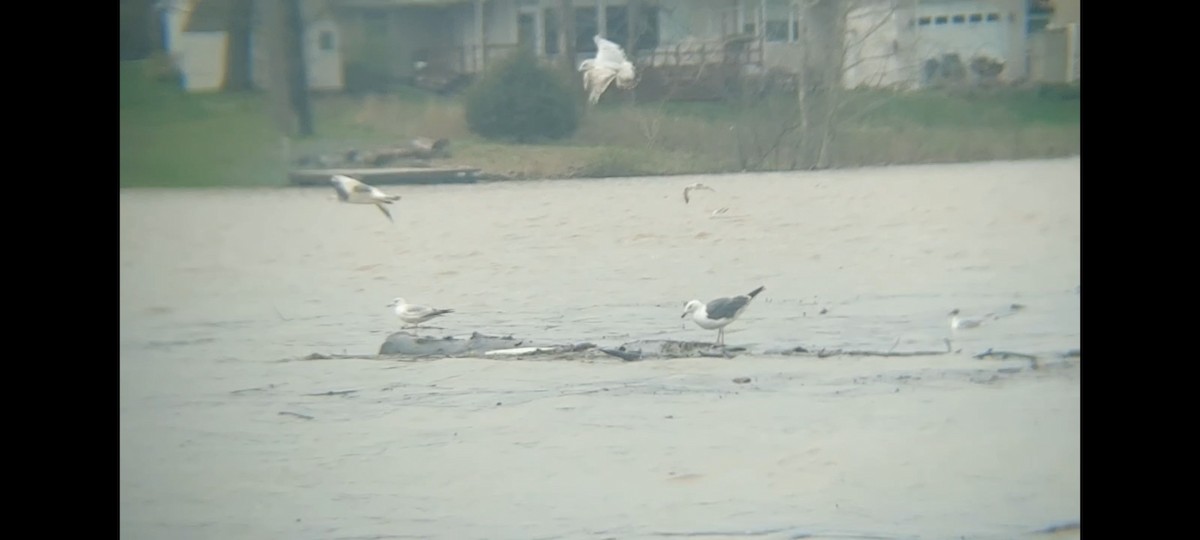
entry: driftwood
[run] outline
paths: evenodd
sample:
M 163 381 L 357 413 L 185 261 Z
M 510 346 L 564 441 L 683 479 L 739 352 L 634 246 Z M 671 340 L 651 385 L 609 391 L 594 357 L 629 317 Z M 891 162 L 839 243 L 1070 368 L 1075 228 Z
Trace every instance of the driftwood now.
M 726 347 L 709 342 L 650 339 L 635 340 L 616 346 L 601 347 L 588 342 L 561 344 L 533 342 L 510 335 L 502 336 L 487 335 L 476 332 L 464 337 L 420 335 L 412 331 L 401 331 L 389 334 L 375 355 L 359 355 L 313 353 L 299 358 L 280 360 L 383 359 L 406 361 L 452 357 L 478 357 L 501 358 L 530 357 L 559 360 L 582 360 L 614 357 L 626 361 L 704 357 L 731 358 L 741 354 L 751 354 L 763 356 L 801 356 L 824 358 L 839 356 L 862 357 L 910 357 L 937 356 L 960 353 L 947 339 L 945 350 L 894 351 L 895 344 L 888 350 L 819 349 L 796 346 L 780 349 L 750 350 L 745 347 Z M 1040 367 L 1037 356 L 1026 353 L 988 349 L 972 357 L 976 359 L 993 358 L 1005 359 L 1014 358 L 1029 360 L 1034 370 Z M 1062 358 L 1077 358 L 1081 356 L 1078 348 L 1050 355 Z M 237 392 L 255 391 L 260 389 L 245 389 Z
M 330 391 L 317 393 L 313 393 L 305 394 L 307 396 L 326 396 L 345 395 L 349 395 L 358 392 L 358 390 L 343 390 L 341 391 Z
M 884 357 L 900 357 L 933 356 L 949 354 L 952 351 L 904 351 L 900 352 L 888 351 L 879 351 L 847 350 L 837 349 L 831 350 L 821 349 L 816 353 L 816 357 L 823 358 L 834 356 L 861 356 Z
M 313 420 L 314 417 L 307 415 L 302 414 L 288 411 L 280 411 L 278 414 L 282 416 L 291 416 L 299 418 L 306 420 Z
M 424 137 L 419 137 L 402 146 L 367 149 L 352 148 L 338 153 L 313 155 L 305 155 L 295 160 L 295 165 L 303 167 L 335 168 L 358 167 L 383 167 L 405 160 L 409 160 L 409 165 L 418 165 L 425 161 L 433 159 L 450 157 L 449 140 L 444 138 L 435 139 Z
M 1007 359 L 1011 357 L 1016 358 L 1020 358 L 1035 361 L 1037 360 L 1037 356 L 1024 353 L 1005 351 L 995 351 L 990 348 L 983 352 L 975 355 L 972 357 L 976 359 L 981 359 L 990 357 L 994 357 L 1002 359 Z

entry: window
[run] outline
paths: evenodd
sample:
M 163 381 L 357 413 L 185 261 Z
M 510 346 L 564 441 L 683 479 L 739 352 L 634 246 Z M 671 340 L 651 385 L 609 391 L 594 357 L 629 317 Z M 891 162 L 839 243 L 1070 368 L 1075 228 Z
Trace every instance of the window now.
M 334 37 L 332 31 L 320 31 L 318 38 L 318 46 L 320 51 L 330 51 L 334 50 Z
M 987 14 L 986 19 L 989 22 L 995 22 L 1000 20 L 1000 17 L 998 13 L 991 13 Z
M 536 54 L 535 29 L 535 17 L 533 13 L 520 13 L 518 16 L 518 41 L 519 45 Z
M 559 31 L 559 22 L 557 13 L 555 9 L 546 8 L 543 13 L 544 15 L 544 45 L 545 53 L 549 55 L 559 54 L 559 49 L 558 37 Z
M 792 42 L 791 23 L 794 8 L 788 0 L 767 0 L 764 13 L 765 17 L 764 34 L 766 41 L 773 42 Z
M 599 26 L 595 6 L 579 7 L 575 9 L 575 35 L 576 39 L 575 48 L 575 53 L 594 53 L 597 49 L 593 37 L 599 33 Z
M 969 17 L 969 22 L 973 23 L 977 23 L 982 21 L 982 14 L 971 14 Z
M 790 40 L 788 21 L 767 20 L 765 26 L 765 37 L 767 42 L 786 42 Z
M 659 8 L 643 4 L 639 14 L 639 21 L 636 27 L 638 33 L 636 41 L 636 46 L 637 50 L 643 50 L 654 49 L 658 47 L 660 43 L 659 24 Z
M 929 25 L 931 22 L 931 17 L 925 16 L 923 17 L 919 17 L 918 20 L 918 25 L 923 26 Z
M 942 25 L 946 24 L 948 20 L 948 16 L 939 16 L 934 19 L 934 23 L 937 25 Z
M 961 24 L 965 23 L 965 16 L 963 15 L 956 15 L 952 17 L 952 22 L 955 24 Z
M 619 6 L 606 6 L 605 10 L 606 26 L 606 38 L 626 48 L 629 38 L 628 11 L 627 6 L 621 5 Z

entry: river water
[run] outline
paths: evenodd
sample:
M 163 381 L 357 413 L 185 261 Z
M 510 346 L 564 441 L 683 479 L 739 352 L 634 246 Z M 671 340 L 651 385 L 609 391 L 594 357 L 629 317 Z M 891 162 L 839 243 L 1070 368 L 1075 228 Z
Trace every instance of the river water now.
M 971 359 L 971 354 L 989 348 L 1049 356 L 1080 347 L 1080 177 L 1078 159 L 875 168 L 799 173 L 482 183 L 473 185 L 384 186 L 404 198 L 392 206 L 393 224 L 372 206 L 341 204 L 325 188 L 121 190 L 121 534 L 123 538 L 521 538 L 798 537 L 1010 537 L 1079 518 L 1079 361 L 1032 372 L 1010 362 Z M 541 342 L 616 345 L 636 339 L 712 340 L 717 335 L 680 318 L 685 301 L 746 293 L 762 284 L 767 288 L 726 332 L 726 342 L 751 351 L 732 359 L 686 359 L 629 363 L 478 359 L 301 361 L 310 352 L 372 355 L 399 324 L 385 306 L 393 297 L 456 310 L 423 332 L 435 335 L 508 334 Z M 886 351 L 942 350 L 947 337 L 961 353 L 934 357 L 790 359 L 761 354 L 788 347 Z M 1016 302 L 1025 309 L 972 331 L 950 332 L 947 311 L 984 314 Z M 715 188 L 684 203 L 681 188 L 697 180 Z

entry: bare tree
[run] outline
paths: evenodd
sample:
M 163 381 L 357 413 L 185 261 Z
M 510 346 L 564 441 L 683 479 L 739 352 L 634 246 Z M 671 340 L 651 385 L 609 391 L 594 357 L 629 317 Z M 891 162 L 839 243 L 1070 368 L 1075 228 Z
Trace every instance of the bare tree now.
M 250 90 L 254 87 L 251 69 L 251 42 L 252 22 L 255 3 L 253 0 L 242 0 L 234 2 L 228 7 L 226 27 L 227 35 L 226 57 L 224 75 L 222 87 L 223 91 L 232 92 Z
M 267 16 L 272 68 L 271 89 L 273 107 L 278 125 L 285 135 L 309 136 L 313 133 L 313 119 L 309 101 L 306 68 L 303 50 L 303 39 L 304 31 L 299 0 L 269 0 Z
M 809 0 L 803 4 L 800 22 L 801 40 L 804 44 L 799 81 L 799 94 L 802 138 L 800 142 L 800 163 L 807 168 L 824 168 L 829 166 L 829 155 L 835 133 L 834 117 L 837 109 L 837 93 L 841 86 L 845 54 L 845 29 L 848 10 L 846 2 L 839 0 Z

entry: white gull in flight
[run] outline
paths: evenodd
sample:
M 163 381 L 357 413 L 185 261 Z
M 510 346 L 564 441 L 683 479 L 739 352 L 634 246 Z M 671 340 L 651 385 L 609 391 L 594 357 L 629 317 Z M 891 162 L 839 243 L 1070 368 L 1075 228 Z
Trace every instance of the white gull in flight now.
M 753 298 L 766 288 L 761 286 L 746 295 L 740 295 L 732 297 L 725 297 L 712 300 L 706 304 L 698 300 L 691 300 L 685 306 L 685 310 L 681 318 L 686 317 L 690 314 L 697 325 L 705 329 L 718 329 L 717 345 L 724 345 L 724 328 L 738 318 L 745 310 Z
M 615 80 L 618 88 L 627 89 L 635 87 L 637 82 L 634 66 L 627 58 L 622 48 L 615 43 L 597 35 L 592 38 L 598 48 L 595 58 L 583 60 L 580 64 L 578 70 L 583 73 L 583 85 L 588 94 L 589 104 L 597 104 L 601 96 Z
M 684 188 L 683 193 L 683 197 L 686 204 L 690 202 L 689 195 L 691 191 L 696 190 L 700 190 L 711 191 L 715 192 L 716 190 L 704 184 L 698 182 L 689 185 Z
M 683 191 L 683 197 L 686 204 L 690 203 L 690 193 L 693 191 L 705 191 L 716 192 L 715 189 L 702 183 L 697 182 L 686 186 Z M 711 211 L 710 217 L 715 217 L 723 215 L 729 211 L 729 207 L 721 207 Z
M 377 188 L 366 184 L 356 179 L 342 175 L 333 175 L 330 181 L 337 194 L 337 198 L 342 202 L 360 204 L 375 204 L 390 221 L 394 221 L 390 213 L 384 205 L 391 204 L 402 197 L 398 195 L 388 195 Z
M 425 306 L 407 304 L 403 298 L 397 297 L 386 307 L 394 307 L 394 313 L 405 323 L 415 326 L 432 319 L 447 314 L 454 312 L 450 309 L 437 309 Z

